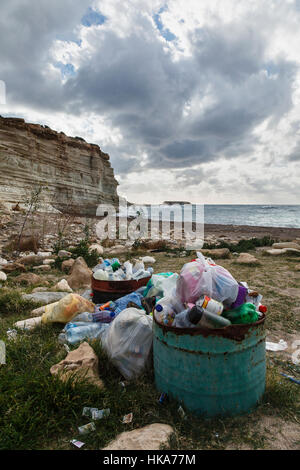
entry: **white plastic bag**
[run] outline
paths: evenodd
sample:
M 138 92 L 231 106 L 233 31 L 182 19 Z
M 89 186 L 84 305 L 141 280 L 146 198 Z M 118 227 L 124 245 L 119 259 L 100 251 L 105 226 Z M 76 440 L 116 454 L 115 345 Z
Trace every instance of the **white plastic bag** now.
M 195 303 L 202 295 L 206 295 L 217 301 L 222 302 L 226 305 L 230 306 L 236 300 L 238 293 L 238 283 L 226 269 L 221 266 L 217 265 L 210 259 L 206 259 L 201 253 L 197 253 L 197 260 L 184 265 L 182 269 L 177 283 L 176 290 L 177 295 L 181 300 L 183 302 Z
M 134 308 L 127 308 L 120 313 L 111 324 L 109 328 L 105 333 L 101 339 L 102 345 L 111 360 L 125 378 L 129 380 L 138 376 L 144 368 L 148 359 L 152 344 L 153 335 L 152 332 L 152 317 L 148 316 L 141 310 Z

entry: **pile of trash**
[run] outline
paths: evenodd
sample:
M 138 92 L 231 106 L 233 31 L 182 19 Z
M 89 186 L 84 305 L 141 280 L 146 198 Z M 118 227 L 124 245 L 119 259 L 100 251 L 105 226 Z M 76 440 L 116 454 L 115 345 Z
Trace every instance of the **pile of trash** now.
M 90 289 L 81 296 L 73 293 L 67 295 L 59 301 L 46 306 L 41 317 L 22 321 L 22 328 L 29 329 L 38 324 L 63 323 L 64 327 L 58 338 L 60 343 L 74 345 L 86 339 L 99 341 L 113 363 L 126 379 L 130 380 L 138 376 L 145 367 L 150 357 L 153 335 L 153 314 L 158 324 L 179 328 L 225 328 L 232 324 L 244 324 L 256 322 L 266 311 L 266 307 L 261 304 L 262 296 L 248 287 L 247 283 L 238 281 L 223 267 L 215 264 L 211 259 L 204 257 L 201 253 L 197 253 L 197 258 L 182 267 L 180 274 L 169 272 L 154 274 L 152 267 L 146 270 L 142 261 L 137 261 L 134 266 L 127 260 L 122 267 L 117 259 L 107 260 L 93 269 L 94 279 L 140 279 L 144 277 L 151 277 L 147 285 L 116 300 L 112 300 L 102 304 L 95 304 L 90 300 L 93 294 Z
M 106 259 L 100 264 L 93 268 L 93 279 L 101 281 L 111 281 L 138 280 L 152 276 L 153 270 L 152 266 L 145 269 L 144 261 L 136 261 L 135 266 L 129 261 L 127 261 L 122 265 L 117 257 L 112 259 Z
M 197 253 L 197 259 L 184 265 L 176 284 L 176 288 L 157 302 L 154 309 L 155 318 L 159 324 L 181 328 L 191 328 L 200 327 L 216 329 L 226 327 L 232 324 L 246 324 L 256 322 L 266 311 L 266 307 L 261 304 L 262 296 L 257 292 L 250 289 L 246 282 L 237 282 L 233 277 L 224 267 L 217 265 L 210 259 L 204 257 L 201 253 Z

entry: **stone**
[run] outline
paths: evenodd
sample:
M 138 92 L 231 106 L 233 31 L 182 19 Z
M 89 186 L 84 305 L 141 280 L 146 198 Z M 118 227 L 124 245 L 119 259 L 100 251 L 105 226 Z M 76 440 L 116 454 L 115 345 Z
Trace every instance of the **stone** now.
M 274 243 L 272 246 L 273 249 L 278 249 L 291 248 L 300 250 L 300 245 L 299 243 L 291 242 L 282 242 L 278 243 Z
M 42 316 L 45 311 L 46 306 L 41 306 L 43 307 L 39 307 L 35 309 L 31 312 L 32 317 L 37 317 Z
M 25 300 L 30 300 L 37 303 L 41 303 L 45 305 L 46 305 L 57 302 L 63 298 L 67 295 L 69 295 L 69 292 L 36 292 L 38 293 L 28 294 L 23 294 L 22 297 Z
M 71 376 L 76 381 L 85 381 L 95 385 L 102 389 L 104 388 L 103 381 L 100 379 L 98 371 L 98 358 L 93 349 L 87 342 L 83 342 L 78 348 L 70 352 L 66 357 L 66 358 L 57 364 L 51 367 L 50 372 L 53 375 L 58 375 L 61 380 L 65 383 Z
M 10 263 L 6 265 L 1 267 L 2 271 L 3 271 L 6 273 L 10 273 L 16 271 L 18 271 L 25 272 L 26 270 L 25 266 L 22 264 L 16 262 L 14 263 Z
M 51 265 L 56 262 L 55 261 L 54 259 L 45 259 L 43 262 L 44 265 Z
M 296 271 L 300 271 L 300 264 L 298 264 L 294 266 L 294 270 Z
M 19 262 L 24 265 L 28 266 L 33 265 L 39 265 L 43 263 L 44 259 L 44 257 L 37 255 L 29 255 L 27 256 L 23 256 L 17 259 L 17 262 Z
M 52 270 L 51 269 L 51 266 L 49 265 L 43 265 L 45 264 L 42 265 L 33 267 L 33 270 L 48 271 Z
M 67 281 L 70 287 L 74 290 L 78 289 L 82 287 L 86 287 L 91 285 L 91 282 L 92 272 L 88 267 L 84 259 L 85 258 L 80 257 L 75 260 L 75 261 L 71 269 L 70 276 L 68 276 Z
M 2 271 L 0 271 L 0 281 L 1 281 L 5 282 L 7 279 L 7 275 Z
M 31 191 L 38 181 L 47 181 L 48 191 L 43 191 L 41 195 L 42 202 L 48 203 L 61 211 L 76 215 L 95 215 L 98 205 L 102 203 L 117 205 L 118 201 L 117 188 L 118 184 L 109 160 L 109 155 L 101 151 L 98 145 L 88 143 L 82 139 L 70 137 L 38 124 L 27 123 L 22 119 L 0 117 L 0 198 L 5 203 L 15 204 L 24 200 L 26 193 Z
M 260 265 L 260 264 L 259 260 L 252 255 L 248 253 L 240 253 L 239 257 L 234 261 L 236 263 L 246 265 Z
M 284 248 L 280 249 L 270 249 L 263 252 L 264 255 L 276 256 L 288 254 L 298 256 L 300 256 L 300 250 L 292 248 Z
M 146 256 L 142 258 L 141 257 L 141 261 L 146 264 L 154 264 L 156 261 L 154 257 Z
M 72 293 L 73 291 L 66 280 L 64 279 L 63 279 L 57 283 L 54 287 L 54 289 L 58 291 L 62 291 Z
M 71 258 L 71 259 L 63 261 L 61 267 L 62 271 L 68 273 L 71 269 L 75 261 L 75 260 Z
M 4 266 L 8 264 L 8 261 L 5 259 L 0 257 L 0 266 Z
M 135 429 L 132 431 L 124 432 L 118 435 L 109 445 L 101 450 L 159 450 L 162 445 L 168 445 L 170 437 L 174 432 L 173 428 L 170 425 L 158 423 L 154 423 L 146 426 L 142 428 Z
M 121 245 L 117 245 L 112 248 L 104 250 L 109 254 L 112 255 L 117 254 L 124 253 L 128 252 L 128 247 Z
M 15 281 L 16 282 L 20 284 L 23 283 L 29 285 L 31 285 L 36 284 L 41 282 L 41 277 L 33 273 L 26 273 L 18 276 L 14 279 Z
M 65 250 L 60 250 L 58 253 L 58 257 L 62 258 L 67 257 L 69 257 L 69 259 L 72 255 L 72 253 Z
M 94 243 L 96 244 L 92 244 L 89 248 L 89 252 L 92 252 L 94 249 L 99 255 L 99 256 L 103 255 L 104 251 L 103 247 L 101 245 Z
M 206 257 L 212 258 L 213 260 L 218 259 L 227 259 L 231 257 L 231 254 L 229 249 L 227 248 L 221 248 L 219 249 L 202 249 L 200 250 L 202 254 Z
M 37 287 L 33 289 L 31 293 L 34 294 L 32 293 L 43 292 L 47 292 L 48 290 L 48 288 L 46 287 Z

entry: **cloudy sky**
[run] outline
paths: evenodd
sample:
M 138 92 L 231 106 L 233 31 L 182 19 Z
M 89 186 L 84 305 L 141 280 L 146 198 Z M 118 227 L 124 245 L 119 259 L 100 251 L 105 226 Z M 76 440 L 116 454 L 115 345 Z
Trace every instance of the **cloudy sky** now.
M 0 115 L 24 117 L 27 121 L 42 123 L 72 136 L 80 136 L 91 142 L 99 144 L 102 150 L 109 153 L 119 184 L 119 193 L 132 202 L 147 203 L 178 199 L 202 203 L 299 203 L 300 189 L 300 0 L 50 0 L 2 0 L 0 19 L 0 79 L 6 83 L 7 103 L 0 105 Z

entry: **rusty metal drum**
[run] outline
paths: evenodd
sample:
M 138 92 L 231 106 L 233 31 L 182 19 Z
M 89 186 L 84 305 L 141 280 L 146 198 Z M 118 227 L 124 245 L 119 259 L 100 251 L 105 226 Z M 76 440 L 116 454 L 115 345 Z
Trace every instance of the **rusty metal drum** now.
M 153 346 L 155 381 L 157 389 L 181 402 L 186 409 L 196 414 L 208 417 L 223 416 L 232 416 L 250 411 L 260 401 L 265 389 L 266 365 L 264 317 L 255 323 L 244 325 L 231 325 L 225 328 L 212 330 L 201 328 L 184 329 L 164 326 L 159 324 L 154 318 L 153 329 L 154 333 Z

